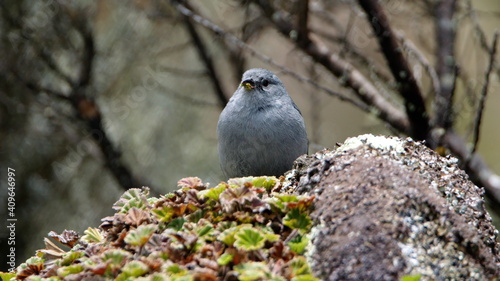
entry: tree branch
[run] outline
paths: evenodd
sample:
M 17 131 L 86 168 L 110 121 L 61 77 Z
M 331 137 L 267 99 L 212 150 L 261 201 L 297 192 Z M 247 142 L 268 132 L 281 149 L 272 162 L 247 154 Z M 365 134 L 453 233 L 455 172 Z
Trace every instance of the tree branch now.
M 486 35 L 479 22 L 477 12 L 473 9 L 472 5 L 471 0 L 465 0 L 468 13 L 471 19 L 471 21 L 478 36 L 481 47 L 488 52 L 492 52 L 489 48 Z M 499 76 L 500 76 L 500 68 L 496 62 L 494 64 L 494 68 L 495 68 Z M 500 14 L 497 14 L 498 17 Z
M 455 42 L 455 24 L 453 18 L 456 7 L 456 0 L 442 0 L 435 6 L 436 30 L 436 56 L 437 60 L 436 65 L 437 73 L 440 83 L 439 92 L 435 93 L 434 105 L 434 112 L 433 125 L 438 128 L 442 128 L 446 130 L 452 127 L 453 123 L 453 115 L 452 108 L 456 77 L 456 71 L 454 50 Z
M 297 22 L 297 33 L 298 31 L 297 41 L 299 45 L 305 45 L 309 44 L 310 40 L 309 39 L 308 18 L 309 12 L 309 1 L 307 0 L 299 0 L 297 3 L 296 7 L 298 15 Z
M 311 33 L 316 35 L 322 38 L 326 42 L 330 42 L 341 45 L 341 50 L 339 53 L 339 57 L 346 57 L 346 53 L 347 54 L 351 55 L 354 61 L 368 68 L 375 77 L 376 78 L 372 80 L 377 80 L 381 81 L 385 84 L 389 84 L 394 82 L 393 78 L 387 73 L 381 70 L 382 69 L 377 61 L 371 59 L 360 52 L 356 48 L 356 47 L 347 40 L 348 35 L 336 36 L 329 34 L 323 30 L 318 28 L 311 28 Z
M 80 61 L 82 62 L 78 79 L 73 88 L 72 92 L 69 96 L 72 104 L 79 118 L 85 122 L 88 131 L 96 142 L 101 150 L 105 159 L 106 166 L 108 167 L 120 186 L 125 190 L 136 187 L 142 186 L 137 179 L 135 179 L 131 172 L 121 161 L 121 153 L 118 151 L 110 140 L 103 126 L 100 110 L 93 98 L 89 97 L 86 93 L 91 82 L 92 78 L 93 63 L 95 59 L 95 44 L 92 32 L 85 22 L 82 18 L 73 19 L 72 23 L 79 32 L 83 40 L 83 54 Z
M 186 26 L 200 57 L 208 72 L 209 77 L 213 87 L 215 93 L 222 108 L 227 104 L 228 98 L 225 94 L 220 81 L 219 76 L 215 67 L 212 59 L 208 52 L 206 47 L 201 37 L 198 33 L 191 20 L 187 15 L 183 15 L 184 22 Z
M 404 99 L 406 111 L 410 124 L 410 133 L 413 138 L 420 140 L 424 140 L 428 138 L 430 127 L 428 116 L 422 94 L 407 61 L 402 52 L 397 40 L 397 38 L 390 25 L 387 17 L 378 0 L 358 0 L 358 2 L 368 16 L 374 33 L 377 37 L 382 51 L 387 61 L 389 67 L 395 79 L 398 83 L 398 89 L 400 94 Z
M 411 56 L 415 57 L 418 61 L 424 68 L 427 72 L 431 80 L 434 93 L 438 93 L 440 90 L 440 85 L 439 78 L 434 68 L 424 55 L 415 45 L 412 41 L 407 38 L 405 38 L 401 32 L 396 32 L 396 35 L 402 44 L 403 48 L 407 49 L 407 53 Z
M 313 60 L 322 65 L 338 78 L 346 86 L 354 90 L 358 97 L 367 105 L 370 110 L 369 112 L 373 114 L 397 130 L 404 133 L 410 133 L 410 128 L 407 117 L 397 108 L 388 101 L 380 94 L 375 86 L 359 71 L 350 64 L 331 51 L 316 35 L 310 34 L 310 43 L 305 46 L 300 46 L 303 51 L 310 56 Z M 289 37 L 293 25 L 277 13 L 273 6 L 270 5 L 268 1 L 262 0 L 254 0 L 260 6 L 262 11 L 284 36 Z
M 471 178 L 474 183 L 479 186 L 483 186 L 485 188 L 486 192 L 491 198 L 495 205 L 500 204 L 500 177 L 493 172 L 478 153 L 471 153 L 470 149 L 464 141 L 462 137 L 457 134 L 451 127 L 444 135 L 442 141 L 449 148 L 453 154 L 455 156 L 463 161 L 465 165 L 464 169 Z M 464 160 L 469 159 L 468 162 Z
M 229 43 L 241 49 L 246 51 L 251 55 L 272 66 L 293 77 L 299 81 L 307 83 L 325 92 L 330 95 L 338 98 L 343 101 L 349 102 L 360 109 L 366 112 L 370 112 L 375 111 L 364 104 L 343 94 L 334 91 L 317 83 L 312 80 L 297 73 L 276 62 L 268 56 L 262 54 L 235 36 L 227 32 L 218 26 L 206 19 L 194 13 L 189 9 L 175 0 L 169 0 L 170 3 L 181 13 L 206 28 L 212 31 L 216 35 L 221 37 Z M 404 126 L 404 119 L 400 123 Z M 405 115 L 401 117 L 405 119 Z
M 482 88 L 480 99 L 478 108 L 474 123 L 474 129 L 472 147 L 471 154 L 474 154 L 476 151 L 478 143 L 480 136 L 480 130 L 483 113 L 486 99 L 488 92 L 489 83 L 491 74 L 493 70 L 495 59 L 497 48 L 497 44 L 499 32 L 495 32 L 493 40 L 492 47 L 490 53 L 490 58 L 489 62 L 488 67 L 485 73 L 485 80 L 484 84 Z

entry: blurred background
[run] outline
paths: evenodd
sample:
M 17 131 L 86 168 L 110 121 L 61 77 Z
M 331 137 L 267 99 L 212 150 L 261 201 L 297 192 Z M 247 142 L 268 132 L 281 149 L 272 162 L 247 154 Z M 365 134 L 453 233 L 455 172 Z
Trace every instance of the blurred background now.
M 0 6 L 0 194 L 0 216 L 3 226 L 7 216 L 7 168 L 15 169 L 16 260 L 18 264 L 44 246 L 43 239 L 49 231 L 61 232 L 67 228 L 82 233 L 88 226 L 97 227 L 102 217 L 113 214 L 112 205 L 128 187 L 150 186 L 154 195 L 171 191 L 182 177 L 196 176 L 213 186 L 223 180 L 217 154 L 216 126 L 219 114 L 237 86 L 244 70 L 255 67 L 269 68 L 279 76 L 304 116 L 310 140 L 310 153 L 342 142 L 348 137 L 366 133 L 395 135 L 396 131 L 374 116 L 322 89 L 354 97 L 353 91 L 295 45 L 293 31 L 285 37 L 265 15 L 261 1 L 220 0 L 216 1 L 166 1 L 144 0 L 126 1 L 2 0 Z M 457 1 L 455 55 L 460 68 L 453 105 L 456 131 L 469 140 L 472 134 L 472 125 L 490 57 L 485 48 L 491 45 L 494 32 L 500 28 L 500 1 L 488 0 Z M 389 71 L 362 10 L 355 1 L 318 1 L 309 1 L 309 26 L 333 52 L 361 71 L 386 98 L 398 105 L 402 100 L 393 90 Z M 434 91 L 425 65 L 435 65 L 434 13 L 429 9 L 436 1 L 400 1 L 381 1 L 395 30 L 409 42 L 414 55 L 407 57 L 430 108 Z M 484 113 L 478 150 L 491 170 L 500 174 L 500 111 L 494 106 L 500 106 L 500 69 L 494 64 Z M 180 13 L 183 6 L 224 30 L 219 33 Z M 1 270 L 5 270 L 6 228 L 0 228 Z M 284 13 L 299 1 L 270 1 Z M 241 41 L 231 41 L 232 36 Z

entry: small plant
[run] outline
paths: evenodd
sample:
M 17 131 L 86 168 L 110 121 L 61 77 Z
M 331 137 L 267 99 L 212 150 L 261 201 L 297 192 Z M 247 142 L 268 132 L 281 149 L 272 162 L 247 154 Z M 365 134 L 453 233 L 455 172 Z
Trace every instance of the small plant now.
M 124 193 L 113 207 L 117 212 L 113 216 L 104 218 L 100 228 L 88 228 L 81 237 L 75 231 L 65 231 L 60 235 L 52 231 L 49 235 L 61 244 L 72 248 L 66 252 L 47 239 L 47 248 L 38 251 L 37 255 L 19 266 L 15 272 L 0 274 L 1 280 L 84 280 L 98 277 L 109 280 L 223 280 L 228 276 L 242 280 L 315 280 L 303 254 L 309 241 L 306 236 L 312 225 L 309 215 L 314 197 L 276 193 L 282 183 L 274 177 L 249 177 L 230 180 L 210 189 L 197 178 L 184 178 L 177 183 L 181 189 L 158 198 L 150 197 L 148 188 L 132 189 Z

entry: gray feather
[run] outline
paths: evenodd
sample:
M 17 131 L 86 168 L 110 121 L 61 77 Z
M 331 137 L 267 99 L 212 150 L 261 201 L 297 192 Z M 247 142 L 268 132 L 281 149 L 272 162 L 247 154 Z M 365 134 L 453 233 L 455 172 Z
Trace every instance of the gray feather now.
M 290 97 L 279 78 L 270 71 L 263 69 L 250 69 L 243 74 L 242 83 L 247 83 L 248 87 L 240 85 L 220 115 L 217 129 L 219 156 L 223 173 L 228 177 L 234 177 L 270 175 L 278 176 L 291 169 L 293 162 L 298 156 L 307 153 L 308 141 L 304 121 L 300 111 Z

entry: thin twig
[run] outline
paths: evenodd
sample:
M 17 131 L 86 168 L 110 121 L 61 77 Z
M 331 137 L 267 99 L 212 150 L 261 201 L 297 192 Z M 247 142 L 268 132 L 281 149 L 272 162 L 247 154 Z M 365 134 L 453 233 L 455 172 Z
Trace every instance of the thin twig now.
M 364 107 L 368 109 L 369 112 L 385 122 L 400 132 L 405 133 L 410 133 L 410 127 L 407 118 L 403 112 L 388 101 L 380 94 L 378 90 L 369 79 L 365 77 L 362 73 L 335 53 L 314 34 L 309 35 L 311 42 L 305 46 L 299 46 L 306 54 L 310 56 L 313 60 L 322 65 L 334 75 L 339 78 L 340 82 L 347 87 L 351 88 L 361 100 L 365 103 Z M 282 34 L 288 38 L 294 26 L 288 20 L 274 10 L 276 9 L 267 1 L 263 0 L 253 0 L 260 6 L 261 10 L 275 25 Z
M 446 130 L 452 127 L 454 119 L 452 109 L 454 92 L 456 80 L 456 65 L 454 52 L 455 42 L 455 23 L 453 18 L 456 10 L 456 0 L 442 0 L 435 6 L 435 15 L 436 39 L 437 51 L 436 56 L 437 60 L 436 71 L 439 78 L 440 86 L 440 91 L 435 94 L 434 118 L 432 123 L 435 127 L 442 128 Z
M 474 129 L 472 145 L 471 155 L 475 153 L 476 151 L 480 136 L 480 131 L 483 113 L 486 100 L 487 97 L 490 78 L 494 65 L 497 48 L 497 44 L 499 35 L 499 32 L 495 32 L 493 39 L 492 47 L 490 52 L 490 58 L 489 62 L 488 67 L 485 73 L 485 81 L 482 89 L 480 98 L 477 112 L 474 123 Z
M 398 43 L 396 36 L 391 27 L 388 18 L 378 0 L 358 0 L 358 2 L 368 16 L 368 20 L 372 27 L 373 31 L 377 38 L 382 51 L 387 61 L 389 67 L 395 79 L 398 83 L 398 89 L 400 94 L 404 99 L 405 106 L 411 130 L 410 131 L 412 137 L 419 140 L 424 140 L 428 138 L 430 126 L 429 121 L 428 114 L 425 107 L 425 103 L 422 94 L 414 76 L 408 62 L 404 56 Z
M 54 98 L 62 100 L 66 102 L 70 101 L 70 99 L 67 95 L 62 92 L 43 86 L 37 82 L 28 80 L 21 75 L 20 75 L 16 69 L 11 69 L 11 73 L 29 89 L 34 92 L 43 92 Z
M 340 51 L 341 56 L 343 56 L 343 53 L 347 51 L 354 46 L 348 46 L 351 44 L 348 44 L 348 39 L 354 26 L 355 20 L 359 17 L 356 15 L 354 15 L 352 11 L 349 14 L 349 18 L 347 22 L 345 30 L 342 35 L 342 43 Z
M 14 27 L 20 31 L 19 33 L 26 41 L 33 42 L 32 46 L 35 53 L 46 66 L 56 75 L 63 79 L 70 87 L 74 87 L 74 83 L 69 75 L 65 74 L 50 52 L 49 52 L 43 47 L 46 45 L 39 41 L 37 37 L 31 35 L 31 33 L 26 31 L 21 24 L 22 22 L 14 16 L 9 13 L 9 9 L 6 5 L 4 1 L 0 1 L 0 10 L 4 19 L 13 27 Z
M 206 106 L 211 107 L 215 107 L 219 106 L 218 102 L 216 103 L 207 101 L 203 96 L 203 99 L 198 99 L 195 97 L 178 92 L 175 90 L 171 88 L 164 85 L 161 85 L 162 89 L 167 93 L 169 93 L 169 96 L 190 105 L 203 107 Z
M 400 41 L 403 46 L 403 48 L 407 50 L 408 54 L 416 58 L 418 62 L 422 65 L 429 75 L 433 86 L 433 90 L 435 94 L 440 92 L 440 87 L 439 78 L 434 68 L 425 56 L 415 44 L 409 39 L 405 37 L 402 32 L 396 31 L 396 35 Z
M 297 73 L 282 65 L 275 62 L 274 60 L 267 56 L 262 54 L 235 36 L 227 32 L 218 26 L 206 19 L 196 14 L 185 6 L 175 0 L 169 0 L 172 5 L 182 14 L 189 17 L 194 21 L 212 31 L 216 35 L 226 40 L 231 44 L 246 51 L 251 55 L 272 66 L 277 68 L 283 73 L 289 75 L 302 82 L 307 83 L 327 93 L 340 99 L 340 100 L 348 102 L 366 112 L 370 112 L 370 108 L 364 104 L 343 94 L 332 90 L 322 85 L 317 83 L 310 79 Z M 403 128 L 404 126 L 404 121 L 401 122 Z
M 473 10 L 472 4 L 470 0 L 467 0 L 466 3 L 468 14 L 469 14 L 474 28 L 476 32 L 476 33 L 479 37 L 480 46 L 485 50 L 488 52 L 492 51 L 489 49 L 487 37 L 479 22 L 477 12 L 474 8 Z M 497 68 L 495 69 L 500 77 L 500 68 L 496 62 L 494 62 L 494 64 L 493 68 Z M 495 16 L 500 16 L 500 13 Z M 491 12 L 489 13 L 495 13 L 493 12 L 489 11 Z
M 483 49 L 489 52 L 492 52 L 489 48 L 487 37 L 479 22 L 476 11 L 473 9 L 472 4 L 470 0 L 466 0 L 468 1 L 465 1 L 467 9 L 468 14 L 470 15 L 471 21 L 479 39 L 480 44 Z
M 215 67 L 212 59 L 208 52 L 204 42 L 199 34 L 188 16 L 183 15 L 184 21 L 190 35 L 201 59 L 206 68 L 215 93 L 218 99 L 219 103 L 222 108 L 226 105 L 229 99 L 224 92 L 222 85 L 220 81 L 219 76 Z
M 202 70 L 194 70 L 175 67 L 167 66 L 161 64 L 157 64 L 157 65 L 153 64 L 152 67 L 155 71 L 163 72 L 167 72 L 170 74 L 186 78 L 194 78 L 198 79 L 203 77 L 206 76 L 206 71 Z
M 371 59 L 360 52 L 352 43 L 348 41 L 348 35 L 338 36 L 332 35 L 325 31 L 321 29 L 317 28 L 311 28 L 310 32 L 315 34 L 319 36 L 326 41 L 338 44 L 342 47 L 339 53 L 339 57 L 343 57 L 345 58 L 347 54 L 351 55 L 353 59 L 362 65 L 367 67 L 376 77 L 377 79 L 382 81 L 386 84 L 390 84 L 394 82 L 392 78 L 389 73 L 383 71 L 378 62 Z

